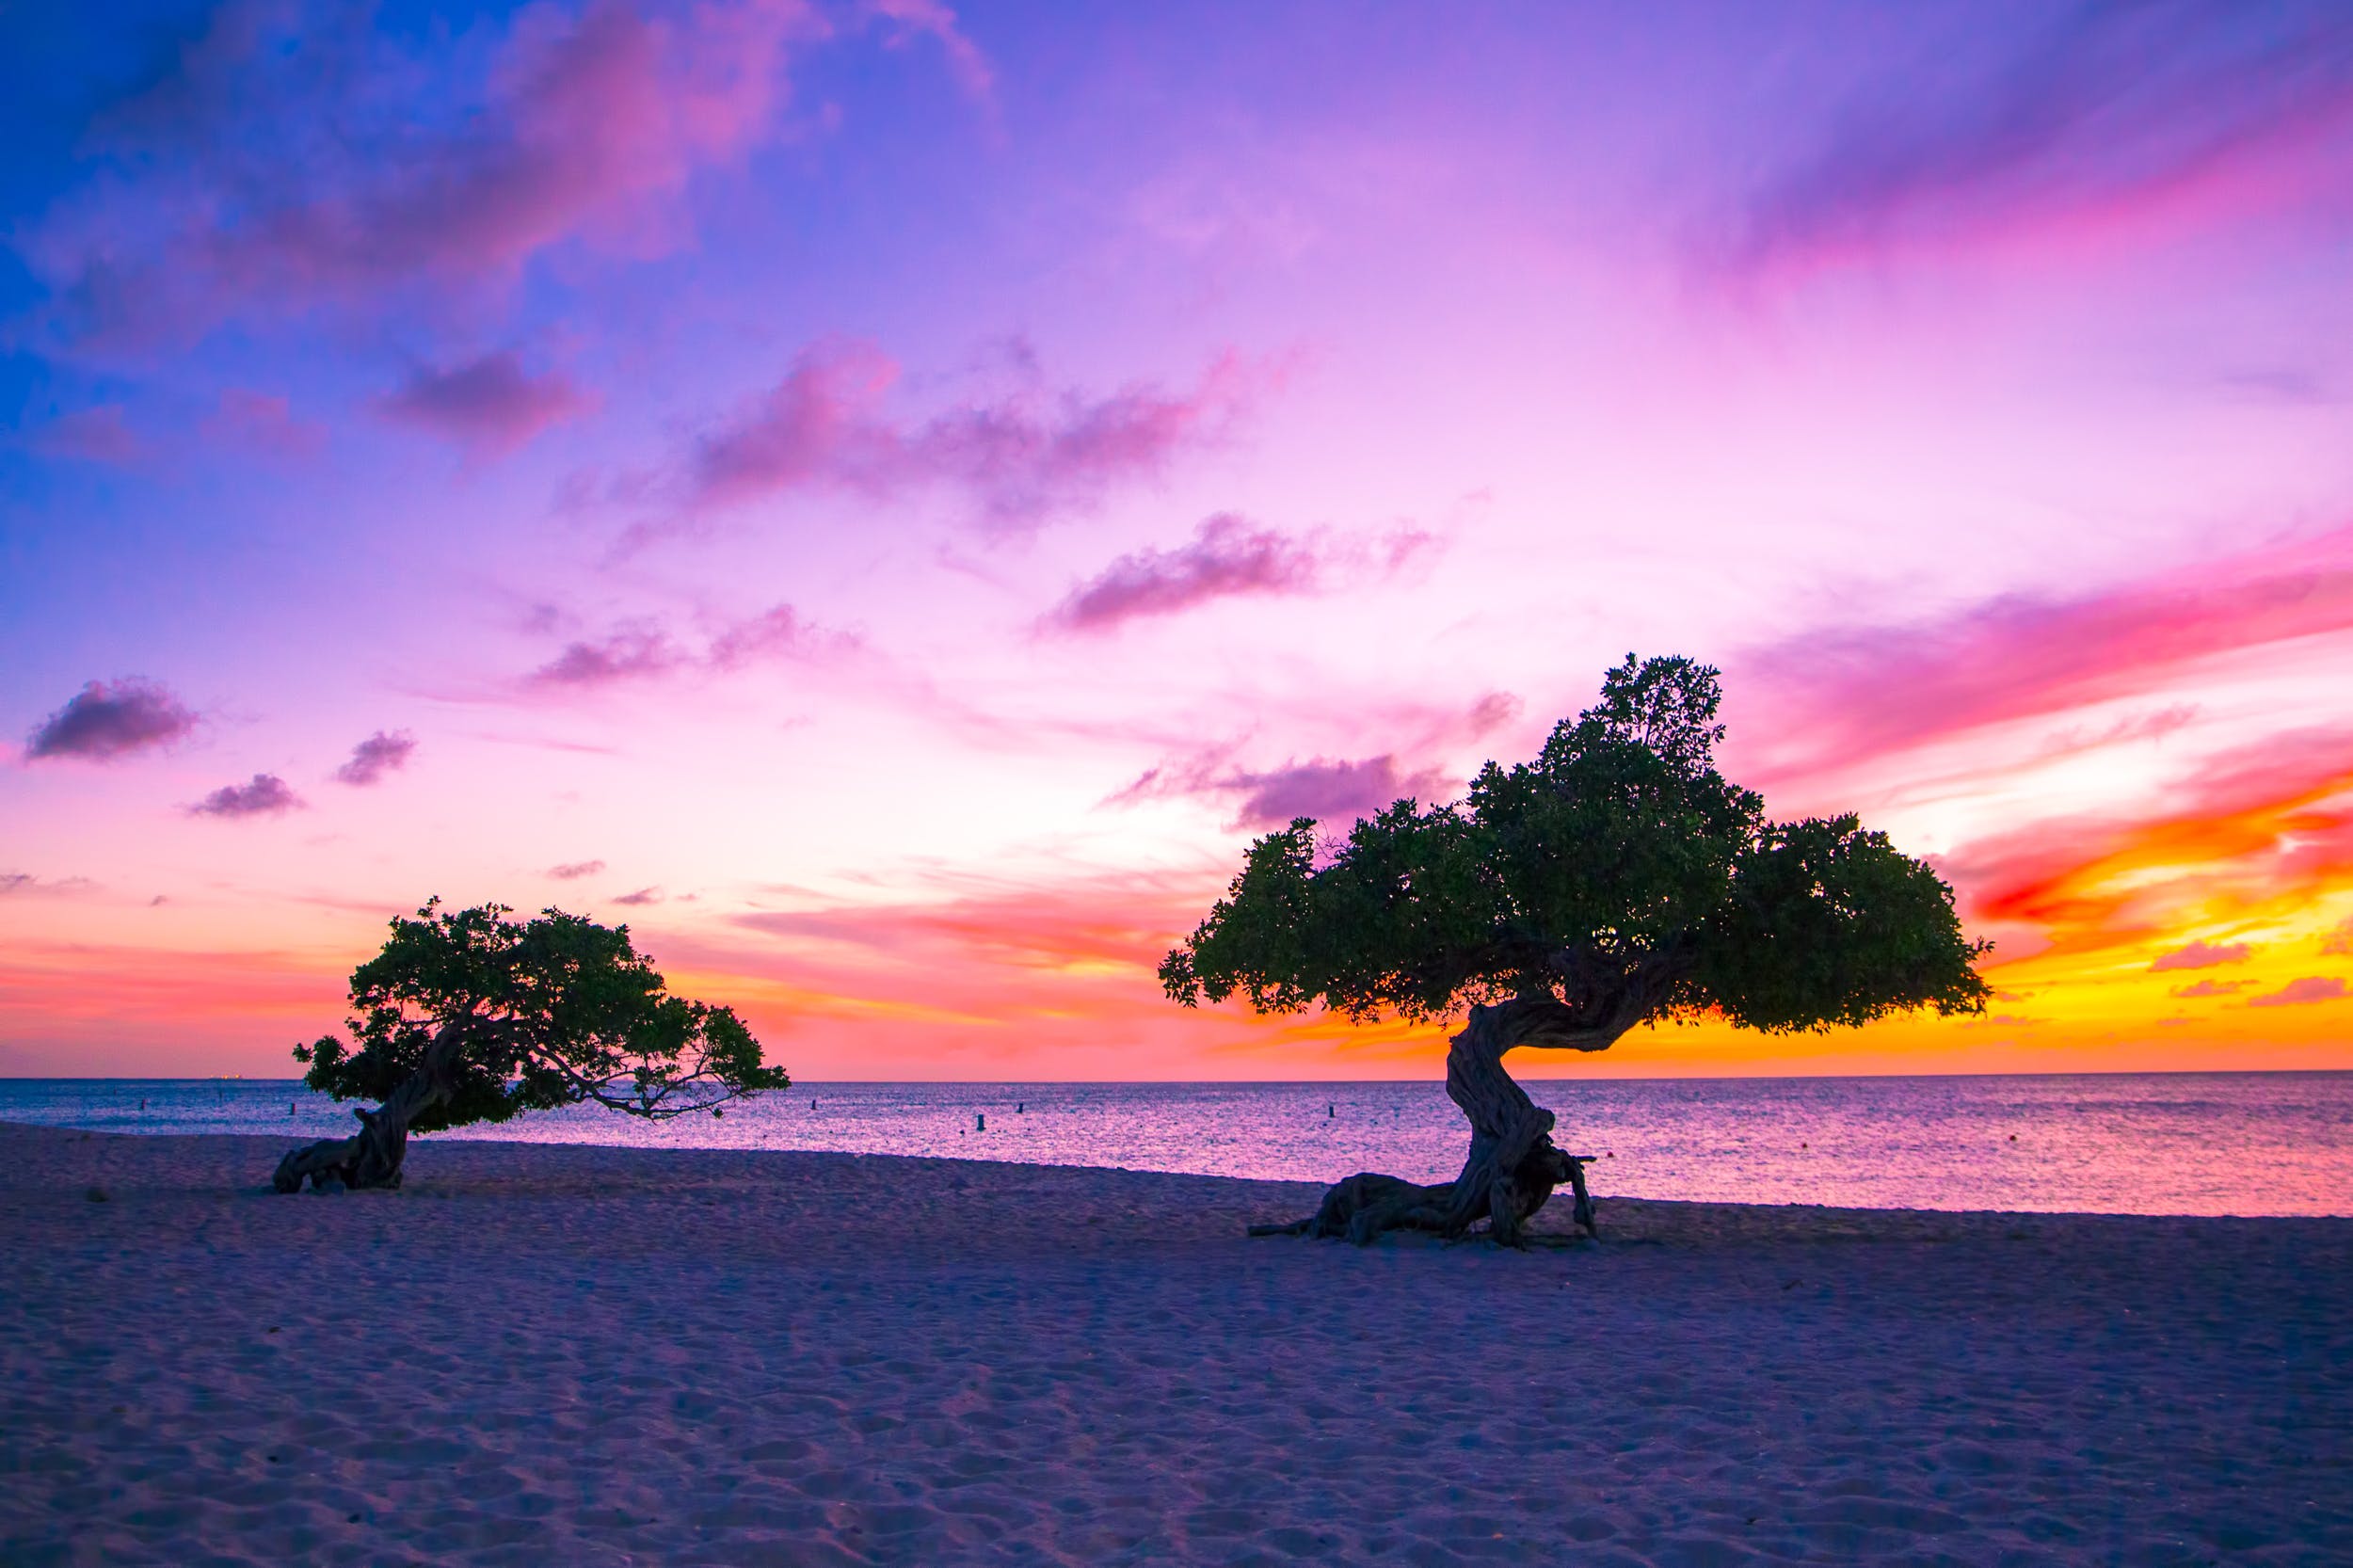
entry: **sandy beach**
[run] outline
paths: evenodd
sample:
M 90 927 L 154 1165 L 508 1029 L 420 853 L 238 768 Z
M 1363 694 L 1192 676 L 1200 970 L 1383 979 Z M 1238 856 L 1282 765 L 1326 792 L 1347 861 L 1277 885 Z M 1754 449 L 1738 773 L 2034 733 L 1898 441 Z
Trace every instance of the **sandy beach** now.
M 2009 1216 L 1652 1203 L 1601 1193 L 1604 1240 L 1511 1253 L 1397 1239 L 1369 1249 L 1241 1237 L 1244 1223 L 1305 1211 L 1314 1187 L 1111 1171 L 865 1157 L 421 1143 L 401 1193 L 276 1197 L 264 1186 L 280 1144 L 248 1137 L 117 1137 L 0 1125 L 0 1557 L 8 1563 L 379 1563 L 1564 1562 L 2340 1563 L 2353 1560 L 2353 1221 Z

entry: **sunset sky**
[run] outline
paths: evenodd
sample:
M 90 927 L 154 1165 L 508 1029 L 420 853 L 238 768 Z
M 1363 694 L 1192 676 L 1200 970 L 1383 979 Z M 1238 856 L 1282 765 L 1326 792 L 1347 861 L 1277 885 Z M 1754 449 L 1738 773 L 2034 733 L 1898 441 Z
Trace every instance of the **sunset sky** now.
M 1625 652 L 1691 654 L 1725 672 L 1728 771 L 1784 816 L 1849 808 L 1941 868 L 1992 955 L 1993 1015 L 1793 1038 L 1639 1030 L 1605 1057 L 1513 1067 L 1625 1075 L 2353 1066 L 2353 21 L 2345 5 L 1093 6 L 695 0 L 353 8 L 232 3 L 0 8 L 0 1075 L 293 1074 L 289 1045 L 339 1025 L 344 976 L 426 896 L 624 920 L 681 991 L 735 1005 L 799 1078 L 1376 1078 L 1435 1074 L 1444 1032 L 1175 1009 L 1151 972 L 1269 825 L 1457 794 L 1483 759 L 1524 760 Z

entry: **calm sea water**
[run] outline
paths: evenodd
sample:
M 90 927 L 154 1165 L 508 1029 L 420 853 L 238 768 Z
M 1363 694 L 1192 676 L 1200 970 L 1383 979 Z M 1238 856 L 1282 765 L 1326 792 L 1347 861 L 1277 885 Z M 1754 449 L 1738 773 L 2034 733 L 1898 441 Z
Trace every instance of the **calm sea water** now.
M 1597 1192 L 1668 1198 L 1920 1208 L 2265 1215 L 2353 1215 L 2353 1072 L 1529 1082 L 1529 1093 L 1559 1114 L 1563 1147 L 1603 1157 L 1592 1170 Z M 1465 1125 L 1435 1081 L 1337 1084 L 817 1084 L 658 1126 L 586 1107 L 434 1136 L 644 1146 L 796 1149 L 941 1156 L 1325 1181 L 1366 1168 L 1433 1181 L 1460 1169 Z M 350 1111 L 287 1080 L 0 1080 L 0 1119 L 123 1132 L 283 1134 L 290 1144 L 349 1130 Z

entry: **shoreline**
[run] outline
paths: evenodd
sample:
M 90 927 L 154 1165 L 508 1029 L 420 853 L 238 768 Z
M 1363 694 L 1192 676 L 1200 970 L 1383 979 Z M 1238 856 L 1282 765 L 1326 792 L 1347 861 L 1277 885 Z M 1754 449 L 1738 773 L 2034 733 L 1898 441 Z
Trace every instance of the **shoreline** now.
M 503 1138 L 490 1131 L 411 1135 L 411 1171 L 420 1153 L 462 1149 L 595 1151 L 658 1160 L 696 1157 L 898 1160 L 916 1165 L 968 1164 L 1003 1170 L 1167 1176 L 1218 1182 L 1305 1194 L 1301 1214 L 1312 1211 L 1330 1184 L 1355 1172 L 1336 1168 L 1328 1178 L 1291 1180 L 1135 1166 L 1035 1160 L 976 1155 L 691 1144 L 661 1146 L 538 1138 Z M 1943 1208 L 1829 1204 L 1797 1200 L 1738 1202 L 1647 1196 L 1595 1187 L 1594 1203 L 1697 1210 L 1790 1210 L 1859 1215 L 1901 1215 L 1946 1219 L 2095 1220 L 2100 1219 L 2339 1223 L 2353 1225 L 2353 1208 L 2344 1214 L 2203 1212 L 2190 1209 L 2160 1212 L 2097 1208 Z M 261 1172 L 260 1189 L 268 1189 L 267 1176 L 284 1152 L 322 1135 L 317 1129 L 294 1130 L 284 1135 L 222 1131 L 140 1131 L 0 1119 L 0 1137 L 14 1132 L 55 1134 L 69 1138 L 128 1139 L 144 1143 L 188 1139 L 210 1144 L 241 1142 L 251 1145 Z M 1541 1233 L 1565 1227 L 1565 1196 L 1538 1214 L 1534 1227 Z
M 2340 1439 L 2353 1422 L 2353 1219 L 2020 1214 L 1601 1199 L 1602 1239 L 1514 1252 L 1399 1237 L 1367 1248 L 1241 1236 L 1242 1224 L 1310 1209 L 1321 1184 L 927 1157 L 420 1140 L 400 1192 L 282 1196 L 266 1191 L 282 1139 L 224 1134 L 115 1134 L 0 1125 L 0 1557 L 12 1563 L 431 1560 L 459 1562 L 1466 1562 L 1538 1554 L 1618 1565 L 1920 1558 L 2313 1563 L 2353 1557 L 2353 1493 Z

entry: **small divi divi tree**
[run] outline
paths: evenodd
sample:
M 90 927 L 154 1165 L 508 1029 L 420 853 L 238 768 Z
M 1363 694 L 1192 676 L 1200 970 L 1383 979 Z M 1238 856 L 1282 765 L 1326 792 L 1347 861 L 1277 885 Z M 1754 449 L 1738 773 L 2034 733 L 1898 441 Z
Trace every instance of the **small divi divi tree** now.
M 1467 1026 L 1451 1037 L 1446 1089 L 1472 1127 L 1468 1158 L 1454 1181 L 1426 1186 L 1367 1172 L 1333 1186 L 1316 1215 L 1253 1232 L 1342 1236 L 1361 1243 L 1399 1227 L 1459 1236 L 1483 1219 L 1496 1241 L 1520 1245 L 1527 1221 L 1573 1171 L 1550 1137 L 1555 1116 L 1535 1105 L 1501 1064 L 1513 1048 L 1604 1050 L 1639 1023 L 1714 1017 L 1769 1032 L 1828 1029 L 1925 1006 L 1945 1015 L 1980 1012 L 1988 990 L 1972 962 L 1991 947 L 1962 936 L 1948 886 L 1850 816 L 1769 822 L 1758 794 L 1730 784 L 1717 769 L 1719 672 L 1683 658 L 1629 658 L 1605 677 L 1599 704 L 1558 727 L 1532 763 L 1484 766 L 1463 801 L 1425 808 L 1402 799 L 1330 842 L 1305 817 L 1254 842 L 1228 894 L 1160 969 L 1167 995 L 1187 1006 L 1241 994 L 1262 1014 L 1322 1006 L 1353 1019 L 1440 1020 L 1467 1006 Z
M 591 1101 L 628 1114 L 657 1120 L 706 1111 L 760 1091 L 790 1086 L 784 1068 L 763 1066 L 760 1044 L 730 1010 L 667 995 L 663 977 L 632 948 L 626 926 L 616 929 L 552 909 L 527 921 L 510 920 L 503 904 L 444 912 L 435 899 L 410 919 L 395 918 L 382 951 L 353 972 L 350 987 L 352 1046 L 331 1035 L 293 1051 L 308 1067 L 306 1085 L 338 1099 L 377 1099 L 378 1109 L 354 1108 L 361 1129 L 352 1137 L 318 1142 L 288 1152 L 274 1174 L 276 1190 L 399 1187 L 408 1135 Z

